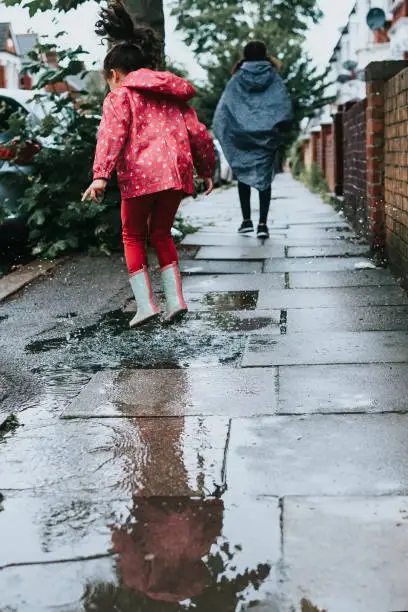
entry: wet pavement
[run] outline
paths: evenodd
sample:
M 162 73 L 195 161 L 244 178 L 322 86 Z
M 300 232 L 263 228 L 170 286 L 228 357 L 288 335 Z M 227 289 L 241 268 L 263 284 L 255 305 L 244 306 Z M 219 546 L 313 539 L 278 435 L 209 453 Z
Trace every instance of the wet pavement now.
M 271 239 L 263 243 L 252 236 L 238 236 L 239 212 L 235 189 L 221 190 L 212 198 L 185 202 L 184 215 L 201 230 L 186 238 L 180 250 L 189 315 L 181 324 L 164 329 L 157 323 L 140 330 L 127 329 L 134 307 L 121 255 L 69 259 L 0 306 L 0 425 L 12 412 L 19 420 L 0 432 L 0 612 L 181 612 L 186 609 L 201 612 L 400 612 L 408 610 L 408 466 L 408 299 L 388 270 L 376 267 L 366 256 L 367 248 L 334 210 L 286 175 L 276 178 L 271 215 Z M 153 261 L 155 290 L 162 300 L 156 266 Z

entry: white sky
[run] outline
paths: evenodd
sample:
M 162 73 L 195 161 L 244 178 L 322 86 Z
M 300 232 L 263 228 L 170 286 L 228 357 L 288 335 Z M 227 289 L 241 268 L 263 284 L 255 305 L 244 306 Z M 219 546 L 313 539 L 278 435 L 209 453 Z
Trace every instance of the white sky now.
M 66 15 L 56 15 L 58 23 L 54 23 L 50 13 L 39 14 L 33 18 L 29 18 L 28 11 L 18 8 L 6 8 L 0 4 L 0 22 L 11 22 L 16 33 L 24 32 L 29 29 L 41 34 L 47 34 L 51 36 L 61 30 L 67 30 L 68 36 L 60 41 L 72 46 L 80 44 L 89 51 L 91 60 L 101 61 L 104 55 L 104 51 L 93 31 L 98 5 L 94 2 L 88 2 L 78 9 L 70 12 Z M 317 64 L 323 67 L 326 63 L 339 36 L 339 28 L 345 24 L 355 0 L 343 0 L 338 3 L 333 0 L 320 0 L 320 5 L 326 16 L 319 25 L 313 27 L 309 33 L 306 47 Z M 167 54 L 172 60 L 185 65 L 193 79 L 199 78 L 204 75 L 197 65 L 191 52 L 183 43 L 179 34 L 174 32 L 175 21 L 167 14 Z M 171 0 L 165 0 L 167 13 L 170 9 Z

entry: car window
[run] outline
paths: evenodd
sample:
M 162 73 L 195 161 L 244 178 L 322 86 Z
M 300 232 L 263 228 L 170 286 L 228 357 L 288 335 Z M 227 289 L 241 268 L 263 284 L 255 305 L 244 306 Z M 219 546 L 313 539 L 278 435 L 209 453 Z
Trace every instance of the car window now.
M 0 98 L 0 134 L 9 131 L 9 120 L 12 115 L 18 111 L 20 111 L 27 114 L 24 108 L 17 102 L 8 98 Z

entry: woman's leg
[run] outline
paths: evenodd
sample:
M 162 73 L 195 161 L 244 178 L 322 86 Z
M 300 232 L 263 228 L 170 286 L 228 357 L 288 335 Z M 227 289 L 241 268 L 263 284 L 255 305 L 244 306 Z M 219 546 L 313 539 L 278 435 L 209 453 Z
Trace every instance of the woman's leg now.
M 241 207 L 243 219 L 245 221 L 251 221 L 251 206 L 250 202 L 251 196 L 251 190 L 250 186 L 240 182 L 238 182 L 238 189 Z
M 266 225 L 270 206 L 272 192 L 272 188 L 270 186 L 268 189 L 259 193 L 260 203 L 260 216 L 259 225 Z
M 122 233 L 125 253 L 125 257 L 130 276 L 135 274 L 148 264 L 146 249 L 147 224 L 149 215 L 152 209 L 154 197 L 150 196 L 128 199 L 122 201 L 121 213 L 122 219 Z
M 175 244 L 171 234 L 171 231 L 177 211 L 184 196 L 184 192 L 169 190 L 155 195 L 155 200 L 152 209 L 150 220 L 149 235 L 149 239 L 157 254 L 161 269 L 173 263 L 178 263 L 178 256 Z

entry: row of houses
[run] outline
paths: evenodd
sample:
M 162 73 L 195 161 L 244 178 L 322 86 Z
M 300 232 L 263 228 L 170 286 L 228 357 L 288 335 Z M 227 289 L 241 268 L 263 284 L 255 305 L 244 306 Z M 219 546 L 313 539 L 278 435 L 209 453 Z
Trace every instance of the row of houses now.
M 329 62 L 330 72 L 328 80 L 332 83 L 327 92 L 333 99 L 334 103 L 309 120 L 302 133 L 304 163 L 308 169 L 313 164 L 319 165 L 332 193 L 336 191 L 333 163 L 333 133 L 336 114 L 348 104 L 366 97 L 365 69 L 371 62 L 408 59 L 408 0 L 356 0 L 346 25 L 341 28 L 339 39 L 332 52 Z
M 358 232 L 368 239 L 373 250 L 386 251 L 388 258 L 408 285 L 408 0 L 357 0 L 330 58 L 333 104 L 311 119 L 304 128 L 301 138 L 301 154 L 306 171 L 316 166 L 325 179 L 339 206 Z

